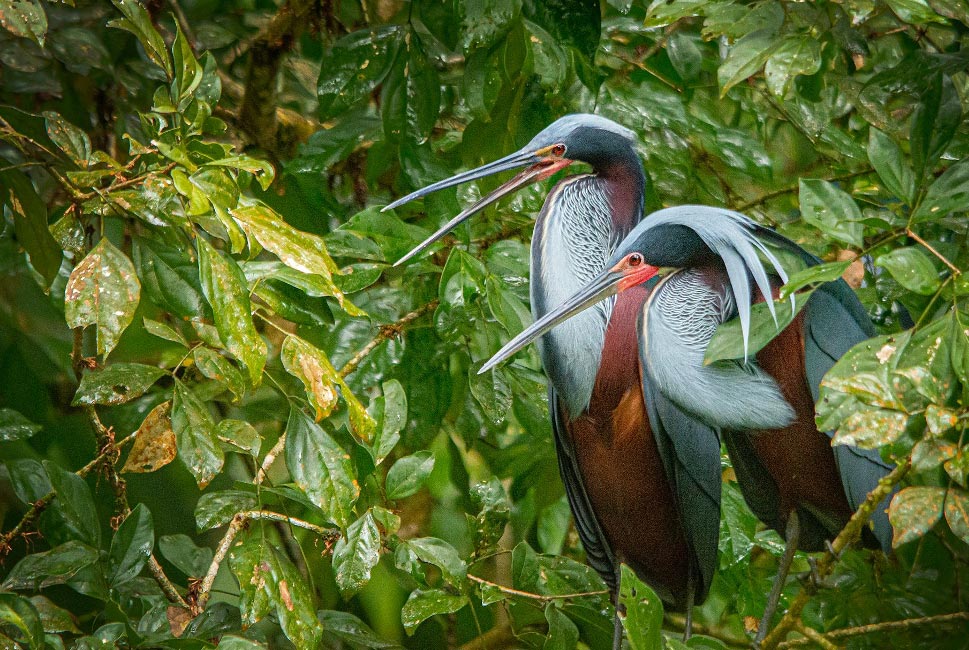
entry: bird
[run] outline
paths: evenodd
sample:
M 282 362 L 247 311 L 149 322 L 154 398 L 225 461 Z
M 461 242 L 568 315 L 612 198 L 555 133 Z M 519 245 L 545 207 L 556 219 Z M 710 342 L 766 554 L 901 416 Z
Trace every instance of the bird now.
M 650 289 L 641 284 L 579 316 L 546 337 L 539 354 L 549 381 L 550 418 L 561 477 L 588 563 L 600 574 L 616 598 L 621 563 L 625 563 L 671 608 L 686 612 L 685 637 L 689 637 L 692 607 L 705 601 L 717 564 L 721 477 L 720 444 L 715 432 L 668 401 L 641 373 L 635 322 Z M 541 318 L 604 268 L 615 247 L 641 221 L 648 179 L 637 151 L 634 132 L 602 116 L 574 113 L 557 120 L 537 134 L 524 148 L 496 161 L 422 188 L 386 206 L 388 210 L 434 191 L 507 170 L 525 169 L 456 216 L 398 262 L 405 262 L 482 208 L 526 185 L 546 178 L 576 162 L 587 163 L 593 171 L 565 177 L 551 189 L 537 218 L 531 245 L 530 298 L 534 318 Z M 617 613 L 613 645 L 621 644 L 622 626 Z
M 754 641 L 758 646 L 768 632 L 795 550 L 822 551 L 891 468 L 876 451 L 831 444 L 832 432 L 818 431 L 814 417 L 821 379 L 843 354 L 875 333 L 866 311 L 843 279 L 820 285 L 809 297 L 804 308 L 765 346 L 748 359 L 751 305 L 763 299 L 778 323 L 773 300 L 788 276 L 779 258 L 794 259 L 804 269 L 821 261 L 790 240 L 737 212 L 709 206 L 669 207 L 646 216 L 616 249 L 605 269 L 568 300 L 516 336 L 480 369 L 484 373 L 567 319 L 653 279 L 664 268 L 673 269 L 660 280 L 643 306 L 638 325 L 642 369 L 659 391 L 679 408 L 718 432 L 723 440 L 743 496 L 754 515 L 785 538 L 785 550 Z M 705 364 L 705 351 L 719 325 L 737 316 L 741 324 L 744 358 Z M 890 551 L 892 532 L 886 511 L 891 494 L 881 502 L 862 538 L 866 546 Z

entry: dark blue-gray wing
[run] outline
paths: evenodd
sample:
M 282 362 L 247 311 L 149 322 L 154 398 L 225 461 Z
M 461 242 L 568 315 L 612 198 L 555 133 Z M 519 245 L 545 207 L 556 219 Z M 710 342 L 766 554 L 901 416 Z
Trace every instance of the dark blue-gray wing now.
M 705 599 L 718 564 L 717 559 L 719 536 L 721 481 L 720 442 L 715 431 L 681 410 L 657 390 L 646 369 L 647 365 L 643 360 L 643 394 L 651 427 L 667 477 L 673 487 L 684 532 L 693 553 L 691 571 L 697 579 L 694 589 L 694 602 L 702 603 Z M 639 350 L 647 349 L 641 340 Z
M 563 413 L 563 408 L 558 399 L 555 389 L 549 385 L 549 410 L 560 473 L 578 534 L 585 550 L 588 564 L 596 570 L 611 589 L 615 590 L 618 586 L 614 557 L 606 539 L 599 526 L 582 480 L 571 439 Z
M 816 290 L 806 305 L 804 322 L 805 368 L 814 401 L 818 399 L 821 380 L 830 369 L 850 348 L 874 335 L 875 331 L 864 309 L 853 292 L 844 281 L 840 280 L 825 285 Z M 892 470 L 893 466 L 883 461 L 877 450 L 866 450 L 846 445 L 837 445 L 833 448 L 841 479 L 850 507 L 855 510 L 877 485 L 878 481 Z M 891 494 L 877 508 L 872 520 L 875 537 L 886 552 L 891 549 L 892 530 L 886 512 Z M 826 432 L 830 437 L 834 432 Z

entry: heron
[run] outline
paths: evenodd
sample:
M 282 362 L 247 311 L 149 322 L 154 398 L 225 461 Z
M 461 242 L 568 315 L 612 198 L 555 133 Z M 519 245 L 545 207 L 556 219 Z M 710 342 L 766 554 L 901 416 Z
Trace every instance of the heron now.
M 650 290 L 642 284 L 571 319 L 546 337 L 539 353 L 549 381 L 549 408 L 560 473 L 588 563 L 600 574 L 616 598 L 620 563 L 625 563 L 671 608 L 685 611 L 687 622 L 685 636 L 689 636 L 692 606 L 704 602 L 717 564 L 721 481 L 720 444 L 715 432 L 664 397 L 641 372 L 635 321 Z M 522 171 L 456 216 L 397 263 L 403 263 L 486 206 L 530 183 L 543 180 L 577 161 L 591 166 L 592 172 L 568 176 L 553 186 L 537 218 L 531 245 L 530 300 L 534 318 L 541 318 L 604 269 L 617 244 L 641 221 L 648 179 L 636 151 L 636 136 L 631 130 L 598 115 L 574 114 L 559 119 L 537 134 L 524 148 L 498 160 L 420 189 L 386 206 L 387 210 L 440 189 L 508 170 Z M 621 643 L 622 626 L 617 613 L 614 644 Z
M 842 279 L 822 285 L 810 295 L 803 310 L 753 358 L 704 364 L 704 353 L 719 324 L 739 316 L 746 358 L 752 303 L 763 299 L 774 314 L 774 299 L 787 276 L 778 256 L 793 258 L 806 268 L 821 261 L 786 238 L 739 213 L 709 206 L 680 206 L 661 210 L 646 217 L 619 245 L 603 271 L 570 298 L 518 335 L 480 369 L 485 372 L 556 326 L 612 297 L 637 288 L 664 268 L 673 269 L 659 281 L 642 307 L 637 330 L 642 370 L 660 392 L 679 408 L 721 434 L 746 503 L 758 518 L 785 538 L 785 548 L 754 642 L 759 645 L 766 635 L 796 550 L 817 551 L 837 535 L 870 492 L 892 468 L 876 451 L 831 444 L 832 432 L 819 432 L 813 413 L 822 377 L 850 347 L 873 336 L 874 328 L 858 298 Z M 866 546 L 890 550 L 892 533 L 886 510 L 891 494 L 881 502 L 862 538 Z M 767 274 L 762 260 L 766 260 L 772 272 Z

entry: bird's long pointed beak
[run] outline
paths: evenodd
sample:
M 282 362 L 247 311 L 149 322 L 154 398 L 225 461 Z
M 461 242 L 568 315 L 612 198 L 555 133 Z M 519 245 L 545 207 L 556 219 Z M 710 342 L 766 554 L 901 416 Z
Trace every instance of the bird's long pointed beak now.
M 454 228 L 489 205 L 525 186 L 548 177 L 557 171 L 571 164 L 571 160 L 542 158 L 532 152 L 520 151 L 481 167 L 438 182 L 416 191 L 386 206 L 382 212 L 435 191 L 494 174 L 528 165 L 527 168 L 469 207 L 453 218 L 424 241 L 396 262 L 393 266 L 398 266 L 417 255 Z
M 480 369 L 478 375 L 486 372 L 512 356 L 527 345 L 559 324 L 600 301 L 617 293 L 620 289 L 620 284 L 625 277 L 623 274 L 610 270 L 601 274 L 570 298 L 535 322 L 511 340 Z

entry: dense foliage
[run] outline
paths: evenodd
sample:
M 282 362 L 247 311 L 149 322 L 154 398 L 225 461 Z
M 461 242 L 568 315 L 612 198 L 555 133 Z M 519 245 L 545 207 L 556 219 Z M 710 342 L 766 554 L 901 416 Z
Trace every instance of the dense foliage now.
M 528 321 L 528 236 L 548 186 L 535 186 L 460 229 L 430 256 L 398 269 L 389 265 L 498 180 L 441 192 L 389 214 L 378 209 L 401 194 L 515 150 L 554 118 L 570 112 L 599 112 L 637 131 L 652 182 L 647 208 L 691 202 L 730 206 L 774 226 L 829 262 L 797 282 L 803 286 L 847 274 L 884 335 L 851 351 L 825 380 L 817 418 L 843 442 L 878 448 L 897 463 L 894 556 L 853 550 L 819 556 L 822 584 L 791 577 L 776 624 L 796 642 L 823 646 L 967 648 L 969 545 L 969 281 L 969 129 L 963 117 L 969 91 L 969 7 L 961 0 L 845 0 L 841 2 L 662 0 L 651 5 L 625 0 L 332 1 L 206 0 L 0 0 L 0 459 L 0 647 L 328 647 L 607 648 L 612 638 L 612 610 L 600 579 L 585 565 L 556 470 L 542 373 L 534 350 L 480 377 L 475 370 Z M 762 611 L 782 543 L 745 508 L 725 460 L 720 570 L 708 602 L 696 611 L 697 648 L 744 646 Z M 629 644 L 636 649 L 674 646 L 682 617 L 666 614 L 644 586 L 624 579 Z M 860 520 L 834 542 L 839 552 L 859 532 Z M 807 556 L 799 555 L 794 572 L 808 573 Z

